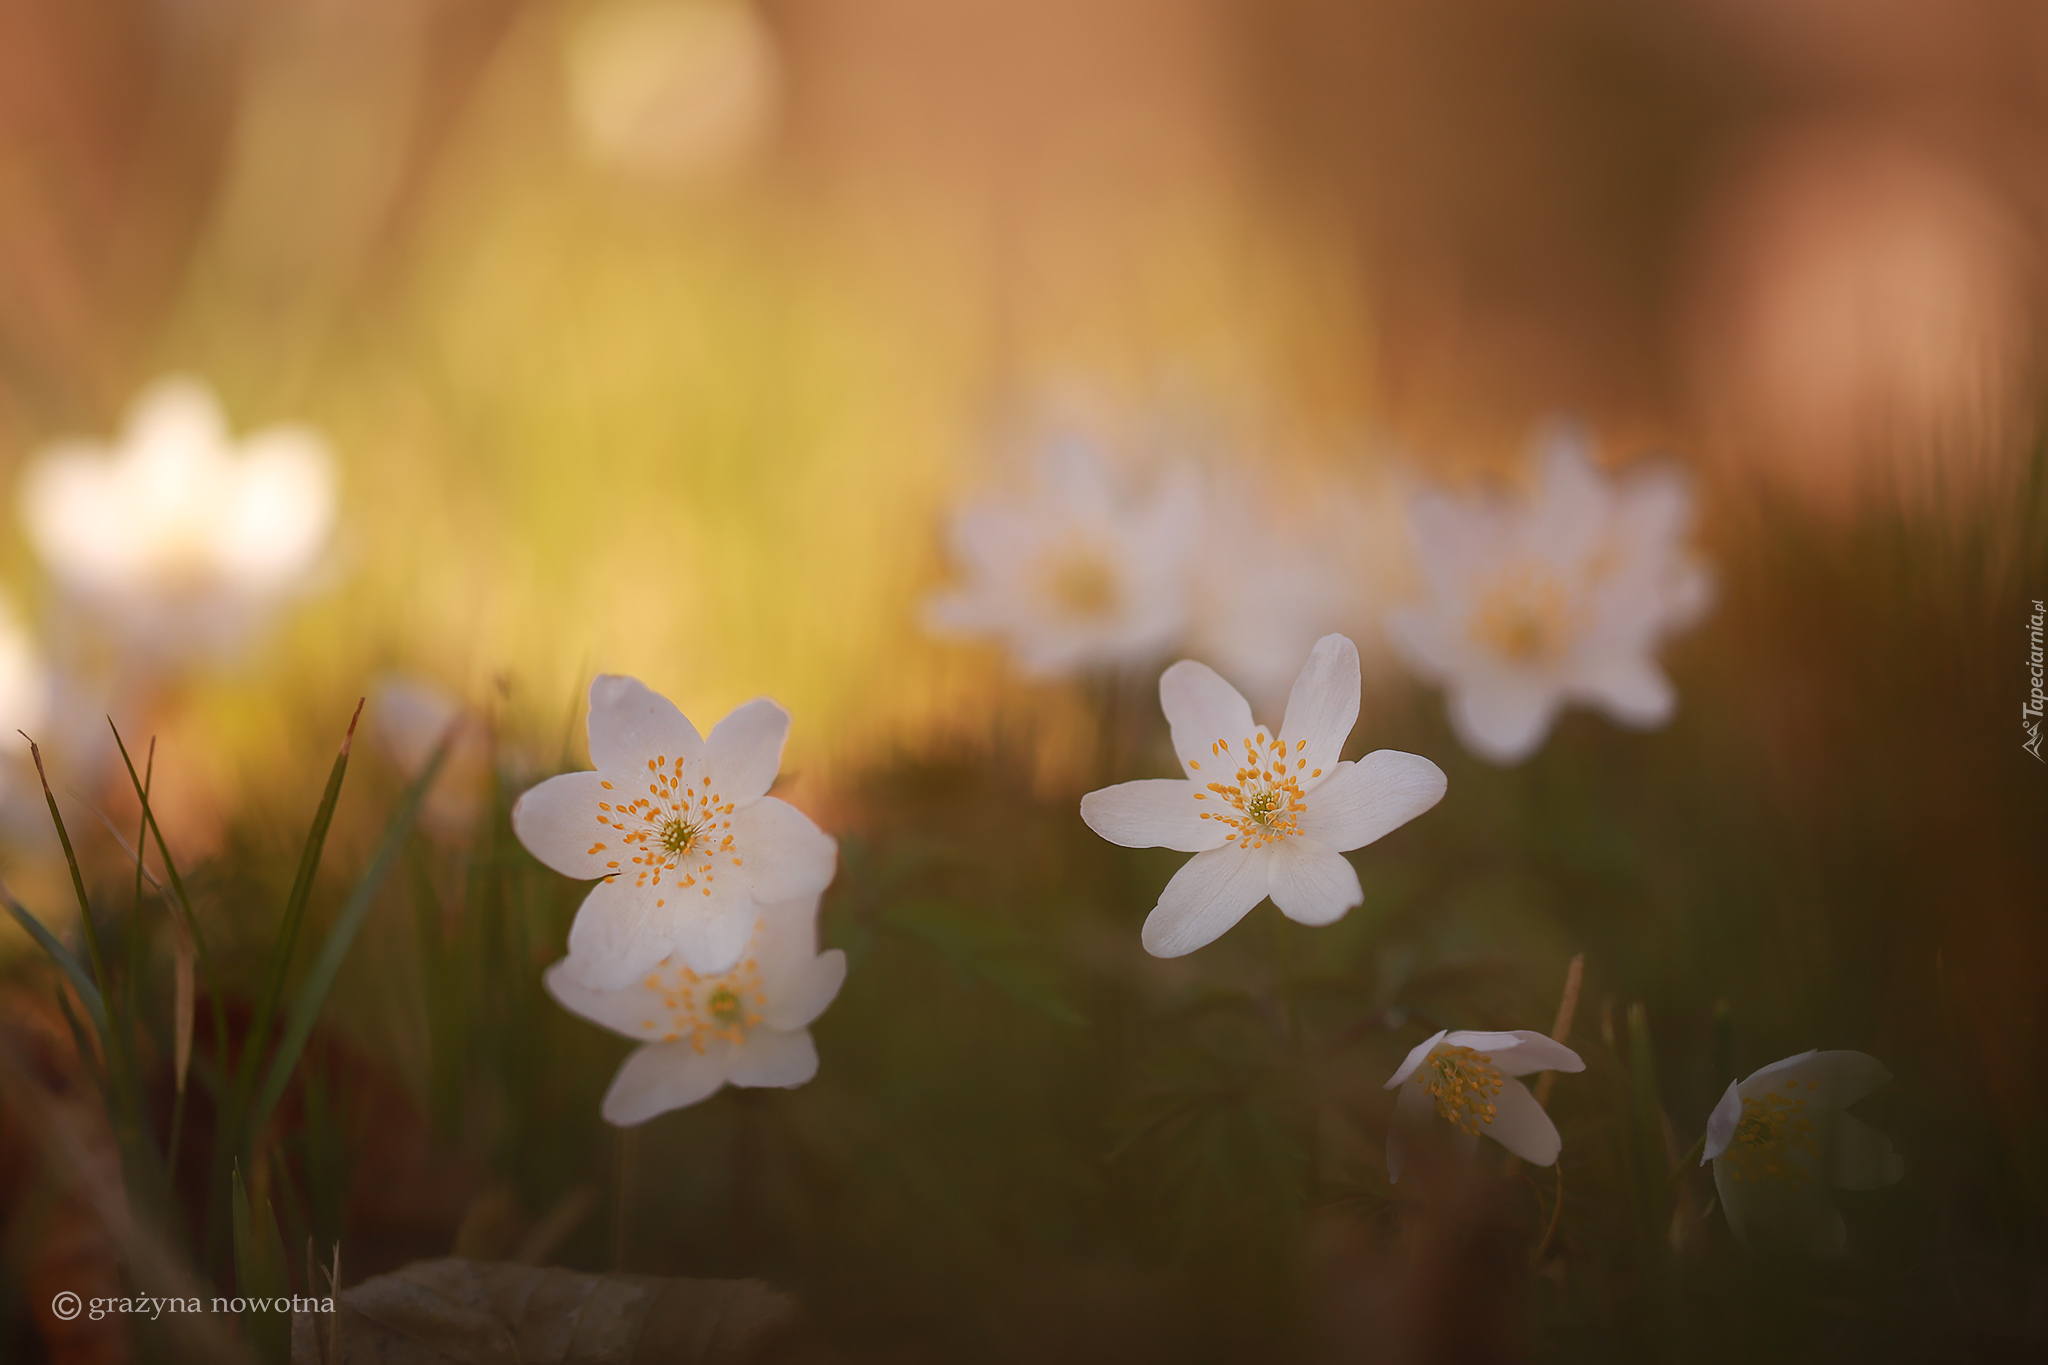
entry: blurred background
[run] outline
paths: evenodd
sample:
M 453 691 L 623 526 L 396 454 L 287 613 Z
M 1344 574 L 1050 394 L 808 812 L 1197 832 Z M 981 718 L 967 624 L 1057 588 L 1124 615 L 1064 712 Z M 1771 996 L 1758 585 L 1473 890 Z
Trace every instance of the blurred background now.
M 1568 414 L 1613 458 L 1659 452 L 1689 466 L 1720 600 L 1670 657 L 1681 718 L 1648 740 L 1572 720 L 1530 766 L 1502 775 L 1458 754 L 1437 698 L 1407 691 L 1368 630 L 1365 747 L 1407 747 L 1444 763 L 1454 801 L 1367 877 L 1367 908 L 1319 943 L 1330 1030 L 1399 1058 L 1422 1019 L 1544 1027 L 1572 952 L 1590 952 L 1583 1031 L 1606 999 L 1616 1087 L 1632 1074 L 1612 1011 L 1648 999 L 1679 1150 L 1730 1077 L 1811 1045 L 1871 1050 L 1919 1090 L 1890 1126 L 1919 1185 L 1845 1278 L 1777 1292 L 1736 1267 L 1672 1315 L 1764 1296 L 1793 1350 L 2009 1349 L 2048 1338 L 2048 1078 L 2027 1041 L 2040 1030 L 2047 777 L 2021 749 L 2029 612 L 2048 588 L 2040 448 L 2048 207 L 2048 10 L 2027 0 L 867 0 L 0 0 L 0 579 L 26 653 L 95 665 L 0 693 L 87 795 L 107 781 L 99 712 L 158 740 L 157 800 L 180 857 L 214 867 L 222 915 L 243 914 L 235 886 L 283 879 L 349 708 L 385 682 L 383 770 L 344 804 L 331 862 L 357 865 L 426 728 L 466 706 L 490 730 L 410 891 L 518 908 L 520 933 L 487 934 L 514 977 L 551 959 L 576 900 L 508 847 L 503 808 L 534 775 L 580 765 L 582 692 L 595 671 L 640 675 L 701 724 L 764 692 L 795 714 L 783 789 L 850 845 L 825 942 L 862 945 L 808 1115 L 825 1146 L 760 1137 L 757 1097 L 691 1112 L 636 1157 L 596 1129 L 594 1088 L 471 1102 L 441 1087 L 461 1050 L 430 1055 L 432 962 L 398 1006 L 344 977 L 342 1048 L 424 1126 L 406 1169 L 442 1200 L 425 1213 L 310 1211 L 368 1244 L 363 1273 L 450 1248 L 489 1195 L 531 1224 L 587 1183 L 594 1212 L 557 1254 L 588 1266 L 763 1276 L 798 1288 L 844 1347 L 880 1358 L 1149 1358 L 1155 1346 L 1223 1359 L 1268 1346 L 1405 1359 L 1568 1354 L 1603 1335 L 1630 1296 L 1626 1253 L 1589 1212 L 1586 1269 L 1516 1279 L 1513 1342 L 1426 1348 L 1374 1332 L 1402 1303 L 1448 1304 L 1477 1242 L 1321 1231 L 1226 1311 L 1192 1285 L 1246 1283 L 1203 1250 L 1243 1229 L 1187 1201 L 1124 1262 L 1093 1216 L 1040 1227 L 975 1162 L 1059 1173 L 1044 1207 L 1090 1207 L 1119 1106 L 1183 1083 L 1150 1042 L 1216 991 L 1271 992 L 1263 958 L 1219 949 L 1218 985 L 1137 956 L 1136 928 L 1168 866 L 1093 847 L 1071 803 L 1104 776 L 1158 775 L 1150 678 L 1074 686 L 1015 676 L 999 650 L 931 636 L 919 605 L 953 575 L 942 528 L 960 497 L 1025 469 L 1033 431 L 1066 424 L 1118 447 L 1210 449 L 1275 498 L 1477 482 L 1513 471 L 1538 423 Z M 114 441 L 137 394 L 168 373 L 203 378 L 236 434 L 303 423 L 333 451 L 332 534 L 257 624 L 176 667 L 68 643 L 69 596 L 25 529 L 19 490 L 38 455 L 64 440 Z M 673 1245 L 605 1222 L 661 1143 L 801 1170 L 735 1240 L 702 1230 L 732 1183 L 679 1194 Z M 67 893 L 30 768 L 7 756 L 7 879 L 53 921 Z M 1028 1092 L 962 1119 L 986 1043 Z M 948 1154 L 865 1179 L 896 1126 L 922 1127 Z M 549 1018 L 564 1055 L 563 1077 L 610 1070 L 594 1029 Z M 863 1218 L 905 1248 L 886 1286 L 854 1274 Z M 1021 1287 L 931 1310 L 921 1292 L 1017 1272 Z M 958 1052 L 916 1032 L 920 1001 L 954 1002 Z M 1403 532 L 1383 508 L 1351 531 L 1367 558 Z M 1269 1164 L 1289 1191 L 1316 1177 L 1285 1142 Z M 517 1140 L 572 1094 L 581 1127 Z M 1140 730 L 1102 760 L 1104 714 Z

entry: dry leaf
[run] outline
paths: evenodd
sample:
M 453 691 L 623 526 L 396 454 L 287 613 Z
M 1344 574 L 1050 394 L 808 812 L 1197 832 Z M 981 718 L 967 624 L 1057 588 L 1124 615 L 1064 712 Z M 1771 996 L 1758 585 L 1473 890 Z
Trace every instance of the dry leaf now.
M 293 1324 L 292 1365 L 654 1365 L 775 1365 L 829 1360 L 797 1299 L 756 1281 L 673 1279 L 636 1275 L 603 1275 L 447 1258 L 420 1262 L 346 1290 L 338 1299 L 331 1358 L 327 1352 L 330 1321 L 324 1314 L 298 1314 Z

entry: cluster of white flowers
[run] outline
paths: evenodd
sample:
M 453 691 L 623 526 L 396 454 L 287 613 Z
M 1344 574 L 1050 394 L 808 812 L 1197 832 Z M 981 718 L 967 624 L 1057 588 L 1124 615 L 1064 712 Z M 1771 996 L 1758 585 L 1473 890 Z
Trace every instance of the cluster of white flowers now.
M 602 1106 L 608 1121 L 627 1126 L 706 1098 L 722 1086 L 795 1086 L 810 1079 L 818 1065 L 808 1026 L 835 996 L 846 971 L 843 953 L 817 951 L 819 899 L 836 871 L 837 845 L 804 814 L 768 793 L 778 772 L 790 717 L 773 702 L 759 698 L 730 713 L 704 738 L 674 705 L 633 678 L 603 674 L 592 683 L 587 733 L 594 770 L 558 775 L 526 791 L 511 812 L 515 832 L 534 857 L 565 876 L 597 881 L 571 923 L 567 957 L 547 970 L 546 986 L 566 1008 L 644 1044 L 621 1067 Z
M 1670 719 L 1676 698 L 1654 655 L 1664 638 L 1697 620 L 1712 596 L 1709 576 L 1684 548 L 1691 514 L 1690 488 L 1674 471 L 1657 470 L 1614 481 L 1600 474 L 1582 435 L 1556 427 L 1538 443 L 1532 496 L 1461 499 L 1430 489 L 1413 496 L 1408 517 L 1412 577 L 1421 584 L 1421 599 L 1381 612 L 1397 588 L 1357 544 L 1377 532 L 1368 498 L 1341 493 L 1277 514 L 1252 489 L 1182 467 L 1170 468 L 1145 492 L 1125 487 L 1098 445 L 1069 438 L 1042 449 L 1029 491 L 1005 497 L 984 492 L 960 507 L 951 523 L 951 542 L 967 581 L 933 601 L 928 620 L 939 631 L 1001 638 L 1024 671 L 1037 677 L 1141 666 L 1184 648 L 1221 667 L 1257 696 L 1269 696 L 1285 678 L 1271 671 L 1324 632 L 1351 622 L 1382 621 L 1390 644 L 1417 675 L 1447 688 L 1453 726 L 1469 750 L 1492 763 L 1518 763 L 1540 747 L 1562 705 L 1577 701 L 1597 706 L 1625 725 L 1649 729 Z

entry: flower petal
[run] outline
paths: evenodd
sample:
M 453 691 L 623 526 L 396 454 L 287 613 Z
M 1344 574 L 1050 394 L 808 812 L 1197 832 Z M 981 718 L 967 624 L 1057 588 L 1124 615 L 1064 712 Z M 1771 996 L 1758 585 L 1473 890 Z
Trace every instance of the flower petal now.
M 1484 1135 L 1491 1137 L 1517 1156 L 1538 1166 L 1550 1166 L 1556 1162 L 1561 1146 L 1561 1140 L 1552 1120 L 1521 1081 L 1507 1076 L 1495 1101 L 1495 1120 L 1481 1129 Z
M 1344 745 L 1359 716 L 1361 686 L 1359 656 L 1354 643 L 1344 635 L 1331 633 L 1318 640 L 1292 688 L 1280 732 L 1290 762 L 1303 765 L 1304 775 L 1320 771 L 1327 776 L 1336 767 Z M 1322 779 L 1303 776 L 1303 789 L 1312 790 Z
M 1835 1115 L 1833 1184 L 1841 1188 L 1859 1190 L 1878 1188 L 1897 1182 L 1903 1176 L 1903 1162 L 1887 1136 L 1853 1115 L 1842 1113 Z
M 1389 1127 L 1385 1153 L 1390 1183 L 1397 1183 L 1404 1168 L 1409 1165 L 1410 1148 L 1428 1139 L 1430 1125 L 1435 1119 L 1434 1102 L 1421 1085 L 1401 1085 Z M 1391 1082 L 1389 1089 L 1400 1083 Z
M 1585 1069 L 1585 1062 L 1575 1051 L 1543 1034 L 1530 1030 L 1515 1030 L 1506 1035 L 1512 1042 L 1494 1044 L 1492 1048 L 1493 1064 L 1507 1076 L 1520 1076 L 1542 1071 L 1579 1072 Z
M 834 949 L 815 956 L 799 970 L 783 978 L 778 989 L 770 988 L 769 998 L 763 1009 L 763 1021 L 773 1028 L 789 1032 L 805 1028 L 819 1016 L 837 995 L 846 977 L 847 961 L 844 952 Z
M 1561 701 L 1557 687 L 1538 679 L 1497 673 L 1487 678 L 1466 680 L 1453 686 L 1450 704 L 1452 725 L 1467 748 L 1483 759 L 1503 766 L 1517 763 L 1533 754 L 1547 735 Z
M 705 743 L 704 766 L 717 790 L 726 800 L 744 806 L 766 794 L 777 775 L 790 724 L 789 714 L 773 700 L 758 698 L 739 707 L 718 722 Z
M 1131 848 L 1160 847 L 1193 853 L 1221 847 L 1226 840 L 1228 828 L 1221 820 L 1204 819 L 1205 808 L 1220 805 L 1212 798 L 1201 798 L 1198 783 L 1175 779 L 1148 779 L 1123 783 L 1084 795 L 1080 808 L 1081 817 L 1091 830 L 1112 843 Z
M 1219 739 L 1238 744 L 1257 730 L 1248 704 L 1240 693 L 1205 664 L 1184 659 L 1165 670 L 1160 679 L 1161 706 L 1169 724 L 1174 748 L 1190 778 L 1206 782 L 1191 764 L 1214 760 L 1212 747 Z
M 719 889 L 714 883 L 712 896 L 704 897 L 693 894 L 695 887 L 668 898 L 668 905 L 657 912 L 666 915 L 667 940 L 664 957 L 671 951 L 700 976 L 722 975 L 737 965 L 754 933 L 758 919 L 755 901 L 740 888 Z
M 793 901 L 821 893 L 836 873 L 837 843 L 802 812 L 776 797 L 764 797 L 732 814 L 732 832 L 743 865 L 737 871 L 757 902 L 770 904 Z
M 1668 723 L 1676 707 L 1676 691 L 1657 663 L 1645 654 L 1616 651 L 1580 667 L 1572 692 L 1604 710 L 1615 722 L 1638 729 L 1652 729 Z
M 1438 1044 L 1448 1037 L 1448 1031 L 1440 1030 L 1411 1049 L 1401 1065 L 1382 1089 L 1391 1090 L 1402 1083 L 1423 1063 Z
M 693 726 L 671 702 L 632 677 L 605 674 L 594 678 L 589 694 L 588 741 L 593 766 L 603 774 L 638 773 L 649 762 L 662 755 L 673 764 L 699 758 L 704 743 Z
M 631 983 L 666 957 L 671 950 L 671 928 L 667 911 L 655 908 L 656 895 L 610 880 L 599 882 L 581 904 L 568 932 L 568 972 L 585 987 L 598 991 L 617 990 Z
M 669 1015 L 659 994 L 646 988 L 638 981 L 620 990 L 596 991 L 582 984 L 568 958 L 550 965 L 543 973 L 543 985 L 562 1007 L 579 1016 L 637 1041 L 646 1041 L 654 1030 L 644 1026 L 651 1021 L 664 1029 Z
M 1742 1099 L 1739 1082 L 1732 1081 L 1708 1119 L 1701 1164 L 1720 1157 L 1731 1145 L 1742 1116 Z M 1717 1182 L 1719 1168 L 1717 1164 Z
M 819 1066 L 813 1038 L 807 1029 L 786 1032 L 757 1028 L 748 1035 L 733 1062 L 729 1077 L 731 1084 L 744 1087 L 794 1087 L 813 1079 Z
M 1447 789 L 1447 779 L 1441 769 L 1427 758 L 1392 750 L 1373 751 L 1357 763 L 1342 762 L 1310 796 L 1300 824 L 1304 833 L 1337 850 L 1347 851 L 1365 846 L 1436 805 Z
M 1807 1051 L 1762 1068 L 1740 1084 L 1743 1096 L 1759 1096 L 1773 1089 L 1787 1090 L 1796 1085 L 1821 1107 L 1839 1109 L 1855 1103 L 1892 1079 L 1889 1072 L 1874 1057 L 1852 1050 Z
M 522 793 L 513 807 L 510 818 L 517 837 L 531 854 L 550 869 L 574 878 L 590 879 L 609 875 L 606 863 L 619 861 L 618 844 L 611 829 L 600 818 L 599 804 L 606 796 L 599 772 L 587 771 L 557 775 Z
M 603 1100 L 600 1111 L 605 1120 L 619 1127 L 634 1126 L 667 1111 L 692 1105 L 712 1095 L 725 1083 L 732 1060 L 732 1046 L 723 1039 L 710 1039 L 701 1054 L 687 1042 L 645 1045 L 631 1054 L 621 1066 Z
M 1339 853 L 1322 844 L 1306 838 L 1288 838 L 1273 847 L 1269 861 L 1269 893 L 1276 906 L 1291 919 L 1306 925 L 1321 926 L 1335 922 L 1364 899 L 1355 867 Z
M 1196 854 L 1169 882 L 1143 927 L 1141 938 L 1145 949 L 1154 956 L 1169 958 L 1185 955 L 1213 941 L 1242 918 L 1268 894 L 1267 856 L 1237 847 L 1228 846 Z

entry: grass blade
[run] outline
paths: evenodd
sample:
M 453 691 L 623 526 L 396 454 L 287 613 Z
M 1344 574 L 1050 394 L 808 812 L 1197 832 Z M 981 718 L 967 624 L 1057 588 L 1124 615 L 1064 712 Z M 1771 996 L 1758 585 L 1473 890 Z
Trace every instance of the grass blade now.
M 30 738 L 29 747 L 65 857 L 81 912 L 81 922 L 94 978 L 103 1002 L 102 1019 L 110 1024 L 112 1016 L 103 1008 L 110 991 L 107 970 L 81 869 L 43 766 L 38 745 Z M 112 1054 L 114 1039 L 109 1035 L 103 1039 Z
M 423 770 L 407 789 L 385 830 L 369 865 L 328 932 L 317 959 L 293 1005 L 287 1027 L 271 1061 L 262 1089 L 250 1110 L 247 1131 L 253 1136 L 260 1132 L 284 1090 L 345 957 L 389 873 L 409 839 L 423 800 L 447 757 L 455 732 L 452 727 L 440 742 Z
M 233 1173 L 232 1202 L 233 1246 L 237 1295 L 246 1299 L 269 1301 L 266 1307 L 249 1309 L 244 1315 L 245 1328 L 261 1360 L 282 1365 L 289 1359 L 290 1310 L 277 1311 L 267 1306 L 291 1295 L 281 1240 L 268 1196 L 251 1200 L 238 1163 Z
M 86 967 L 29 911 L 15 898 L 4 882 L 0 882 L 0 900 L 28 933 L 68 977 L 91 1018 L 104 1046 L 108 1025 L 102 997 Z

